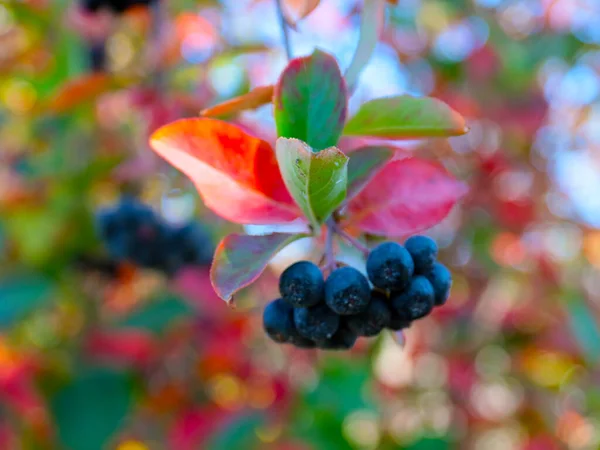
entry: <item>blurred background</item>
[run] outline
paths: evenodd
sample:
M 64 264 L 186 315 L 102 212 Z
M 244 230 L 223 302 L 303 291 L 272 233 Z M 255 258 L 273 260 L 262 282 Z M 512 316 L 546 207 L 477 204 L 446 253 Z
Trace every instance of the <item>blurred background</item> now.
M 288 263 L 311 251 L 311 242 L 300 242 L 278 257 L 256 284 L 240 294 L 238 311 L 232 311 L 212 292 L 206 263 L 168 272 L 113 261 L 94 223 L 95 214 L 130 194 L 151 207 L 168 226 L 198 222 L 207 232 L 203 244 L 209 251 L 226 233 L 240 229 L 207 211 L 188 180 L 157 158 L 147 145 L 149 134 L 159 126 L 260 86 L 274 83 L 286 62 L 273 0 L 167 0 L 149 9 L 140 4 L 118 12 L 64 0 L 10 0 L 0 3 L 0 448 L 96 450 L 212 449 L 333 450 L 343 449 L 480 450 L 600 449 L 600 230 L 600 2 L 596 0 L 400 0 L 388 3 L 385 31 L 350 103 L 351 110 L 370 98 L 403 93 L 440 97 L 467 118 L 471 131 L 465 137 L 401 144 L 406 151 L 439 161 L 470 186 L 470 193 L 445 221 L 427 232 L 442 246 L 440 260 L 453 270 L 454 287 L 448 304 L 406 331 L 404 343 L 386 333 L 375 339 L 361 339 L 352 352 L 301 351 L 269 342 L 261 328 L 261 307 L 277 295 L 276 276 Z M 362 0 L 324 0 L 290 35 L 294 55 L 307 55 L 317 46 L 335 55 L 344 70 L 349 64 L 358 40 Z M 230 118 L 271 141 L 276 136 L 270 105 Z

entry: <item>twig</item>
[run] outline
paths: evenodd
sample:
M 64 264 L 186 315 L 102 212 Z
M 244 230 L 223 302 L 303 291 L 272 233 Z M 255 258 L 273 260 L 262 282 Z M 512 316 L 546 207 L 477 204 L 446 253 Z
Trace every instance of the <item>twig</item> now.
M 283 41 L 286 54 L 288 60 L 292 60 L 292 53 L 289 36 L 289 32 L 283 11 L 282 0 L 275 0 L 278 18 L 282 33 Z
M 165 22 L 165 14 L 163 2 L 162 0 L 156 0 L 151 5 L 151 16 L 152 20 L 151 25 L 151 45 L 157 52 L 158 58 L 154 62 L 155 66 L 153 67 L 152 80 L 154 86 L 157 92 L 161 92 L 164 84 L 164 74 L 160 67 L 161 61 L 160 59 L 163 57 L 163 45 L 162 41 L 163 29 Z
M 366 258 L 370 252 L 368 247 L 353 237 L 343 230 L 339 225 L 335 224 L 333 228 L 336 234 L 337 234 L 343 239 L 350 245 L 356 248 L 363 253 Z
M 335 222 L 330 218 L 326 223 L 327 228 L 326 232 L 325 243 L 325 265 L 324 267 L 327 272 L 330 273 L 334 271 L 336 267 L 335 257 L 333 245 L 334 245 Z

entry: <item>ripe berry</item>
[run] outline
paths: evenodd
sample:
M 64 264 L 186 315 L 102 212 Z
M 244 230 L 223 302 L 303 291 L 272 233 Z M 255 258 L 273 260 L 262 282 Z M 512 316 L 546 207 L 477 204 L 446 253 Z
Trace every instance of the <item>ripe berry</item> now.
M 315 341 L 305 338 L 300 335 L 299 335 L 297 331 L 294 332 L 297 334 L 292 335 L 289 340 L 288 343 L 292 344 L 297 347 L 299 348 L 306 349 L 311 349 L 317 347 L 317 343 Z
M 156 0 L 82 0 L 81 3 L 82 7 L 87 11 L 91 12 L 95 12 L 102 8 L 106 8 L 116 13 L 122 13 L 131 8 L 135 6 L 145 6 L 151 4 Z
M 210 237 L 206 231 L 196 222 L 190 222 L 185 225 L 179 227 L 172 230 L 169 242 L 170 248 L 179 261 L 181 265 L 207 265 L 211 263 L 213 252 L 213 248 Z
M 263 326 L 268 336 L 273 340 L 280 343 L 288 342 L 292 336 L 296 334 L 293 318 L 293 312 L 291 306 L 280 299 L 277 299 L 268 304 L 265 308 L 263 314 Z
M 106 63 L 106 51 L 105 47 L 104 42 L 100 42 L 91 44 L 88 51 L 89 53 L 89 59 L 90 69 L 95 72 L 101 72 L 105 69 Z
M 392 297 L 392 306 L 396 313 L 402 318 L 409 321 L 421 318 L 430 313 L 434 305 L 434 290 L 427 278 L 420 276 L 416 276 L 412 280 L 408 288 L 403 292 Z
M 299 261 L 288 267 L 283 273 L 279 281 L 279 288 L 283 299 L 294 307 L 307 307 L 314 306 L 322 300 L 324 292 L 324 281 L 322 273 L 318 266 L 309 261 Z
M 406 328 L 409 328 L 411 324 L 411 321 L 398 314 L 392 310 L 390 320 L 388 324 L 387 328 L 394 331 L 399 331 Z
M 112 259 L 118 262 L 127 261 L 143 267 L 162 271 L 172 275 L 185 265 L 208 265 L 211 259 L 213 247 L 207 233 L 195 222 L 191 222 L 184 226 L 175 228 L 168 224 L 148 206 L 133 199 L 126 197 L 115 207 L 100 211 L 97 216 L 97 224 L 99 233 Z
M 337 332 L 329 339 L 323 340 L 318 341 L 316 344 L 318 348 L 328 350 L 346 350 L 351 349 L 354 345 L 357 339 L 357 335 L 346 326 L 341 325 Z
M 370 337 L 379 334 L 384 328 L 388 326 L 391 316 L 386 300 L 385 296 L 375 291 L 371 294 L 371 300 L 366 310 L 360 314 L 349 316 L 346 321 L 348 328 L 358 335 Z
M 426 236 L 416 235 L 406 240 L 405 247 L 411 256 L 414 263 L 415 273 L 424 273 L 431 269 L 436 260 L 438 252 L 438 247 L 434 240 Z
M 372 283 L 379 288 L 399 291 L 403 289 L 407 286 L 414 271 L 414 263 L 408 251 L 402 246 L 394 242 L 384 242 L 371 251 L 367 259 L 366 267 L 368 276 Z
M 325 282 L 325 301 L 330 308 L 338 314 L 343 315 L 357 314 L 365 310 L 368 305 L 370 298 L 370 289 L 368 281 L 359 271 L 351 267 L 346 266 L 333 271 Z
M 322 303 L 309 308 L 295 308 L 293 313 L 295 326 L 300 335 L 308 339 L 315 340 L 323 340 L 331 338 L 338 329 L 340 322 L 339 316 L 329 309 L 325 304 Z
M 452 276 L 449 270 L 445 266 L 440 263 L 435 263 L 431 269 L 425 275 L 433 287 L 435 294 L 435 305 L 438 306 L 443 305 L 447 300 L 449 296 L 452 283 Z

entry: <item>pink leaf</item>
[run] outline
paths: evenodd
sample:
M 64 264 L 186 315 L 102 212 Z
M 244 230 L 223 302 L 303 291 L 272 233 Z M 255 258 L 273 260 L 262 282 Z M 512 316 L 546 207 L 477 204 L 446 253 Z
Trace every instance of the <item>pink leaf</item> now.
M 346 224 L 357 226 L 364 231 L 372 234 L 398 237 L 421 231 L 434 226 L 445 218 L 459 198 L 465 194 L 467 189 L 465 184 L 457 180 L 442 167 L 429 161 L 416 158 L 408 158 L 389 162 L 367 186 L 349 205 L 349 218 Z
M 225 237 L 219 244 L 215 252 L 213 263 L 211 267 L 211 281 L 216 292 L 223 300 L 230 301 L 234 293 L 255 281 L 265 269 L 270 260 L 277 252 L 290 243 L 304 236 L 298 234 L 274 233 L 272 234 L 255 236 L 239 234 L 231 234 Z

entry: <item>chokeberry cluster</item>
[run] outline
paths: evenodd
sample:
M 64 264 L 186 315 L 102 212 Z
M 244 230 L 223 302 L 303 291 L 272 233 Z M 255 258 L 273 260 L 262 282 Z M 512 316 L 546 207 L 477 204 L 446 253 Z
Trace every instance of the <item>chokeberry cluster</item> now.
M 106 9 L 115 13 L 120 14 L 135 6 L 147 6 L 159 0 L 81 0 L 81 5 L 85 11 L 95 12 L 101 9 Z
M 193 265 L 209 265 L 212 257 L 213 247 L 208 233 L 196 222 L 190 222 L 182 226 L 175 226 L 166 222 L 153 211 L 149 206 L 129 198 L 125 198 L 116 206 L 100 211 L 97 216 L 97 226 L 101 238 L 111 257 L 118 262 L 126 261 L 142 267 L 162 271 L 170 275 L 175 273 L 184 266 Z
M 289 343 L 301 348 L 317 348 L 335 350 L 351 349 L 359 336 L 369 337 L 376 336 L 384 329 L 399 330 L 409 327 L 412 322 L 429 314 L 435 306 L 443 305 L 449 297 L 452 280 L 449 270 L 437 261 L 437 244 L 430 238 L 423 236 L 413 236 L 406 241 L 404 246 L 394 242 L 385 242 L 373 249 L 367 257 L 366 270 L 368 278 L 355 268 L 347 266 L 335 269 L 326 280 L 318 266 L 308 261 L 300 261 L 287 268 L 280 277 L 279 286 L 281 297 L 268 304 L 263 313 L 263 326 L 269 337 L 279 343 Z

